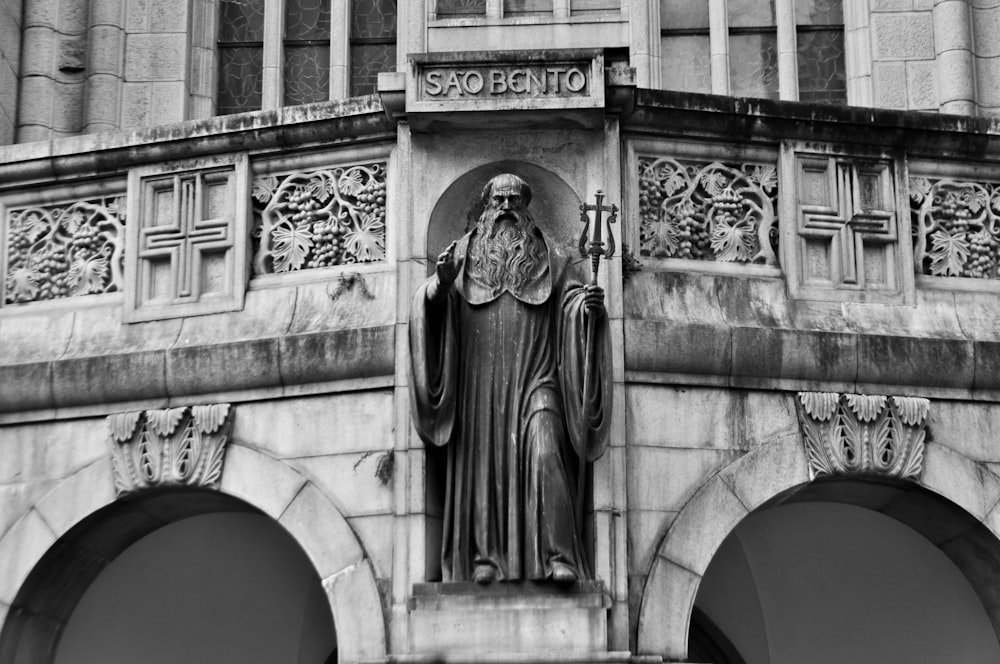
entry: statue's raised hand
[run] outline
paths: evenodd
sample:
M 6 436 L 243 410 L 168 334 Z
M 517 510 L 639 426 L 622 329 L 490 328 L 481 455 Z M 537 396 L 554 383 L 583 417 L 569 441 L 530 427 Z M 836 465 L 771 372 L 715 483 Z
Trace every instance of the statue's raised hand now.
M 605 313 L 604 295 L 604 291 L 601 287 L 594 285 L 586 285 L 584 288 L 584 297 L 583 302 L 586 312 L 591 316 Z
M 436 264 L 436 272 L 437 282 L 436 287 L 430 295 L 431 300 L 438 301 L 442 300 L 451 289 L 460 272 L 464 263 L 464 257 L 458 260 L 455 255 L 455 249 L 458 241 L 453 241 L 438 257 Z

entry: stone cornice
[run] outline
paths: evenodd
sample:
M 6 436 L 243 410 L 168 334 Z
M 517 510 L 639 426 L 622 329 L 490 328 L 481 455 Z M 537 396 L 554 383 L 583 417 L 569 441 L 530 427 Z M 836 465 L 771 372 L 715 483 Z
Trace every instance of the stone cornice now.
M 343 142 L 358 144 L 370 141 L 395 140 L 396 125 L 388 120 L 378 96 L 365 96 L 343 101 L 312 104 L 163 125 L 141 130 L 92 134 L 39 142 L 0 146 L 0 191 L 21 188 L 28 184 L 64 181 L 98 175 L 105 177 L 124 173 L 129 167 L 160 162 L 243 151 L 260 154 L 290 146 L 305 148 L 316 143 L 328 147 Z

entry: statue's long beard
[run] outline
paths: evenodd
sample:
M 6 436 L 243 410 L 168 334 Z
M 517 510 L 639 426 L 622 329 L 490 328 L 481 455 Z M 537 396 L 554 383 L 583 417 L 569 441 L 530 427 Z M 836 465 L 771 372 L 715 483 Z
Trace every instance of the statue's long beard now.
M 478 236 L 474 250 L 473 265 L 479 279 L 489 288 L 497 290 L 505 287 L 515 293 L 520 291 L 537 266 L 541 256 L 534 232 L 535 226 L 531 217 L 526 211 L 519 214 L 511 213 L 516 222 L 497 224 L 500 211 L 488 208 L 483 212 L 477 224 Z

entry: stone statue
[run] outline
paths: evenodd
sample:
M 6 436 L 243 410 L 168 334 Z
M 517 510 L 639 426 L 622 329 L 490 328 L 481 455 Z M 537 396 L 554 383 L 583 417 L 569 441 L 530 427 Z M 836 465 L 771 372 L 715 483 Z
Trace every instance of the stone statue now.
M 578 272 L 584 261 L 574 264 L 548 243 L 527 212 L 532 190 L 519 176 L 504 173 L 493 178 L 482 191 L 485 209 L 475 228 L 440 254 L 434 275 L 418 289 L 411 307 L 409 339 L 412 362 L 411 392 L 416 430 L 427 445 L 447 447 L 447 478 L 442 555 L 444 581 L 551 580 L 565 584 L 590 576 L 581 540 L 584 465 L 601 456 L 607 444 L 611 409 L 611 379 L 608 323 L 603 290 L 595 285 L 584 286 Z

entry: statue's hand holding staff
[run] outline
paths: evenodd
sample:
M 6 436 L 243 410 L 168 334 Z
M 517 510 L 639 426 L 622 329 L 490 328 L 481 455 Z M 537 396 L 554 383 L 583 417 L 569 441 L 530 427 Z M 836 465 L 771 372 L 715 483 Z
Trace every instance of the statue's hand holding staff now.
M 604 290 L 599 286 L 591 284 L 584 286 L 584 297 L 583 302 L 584 308 L 588 316 L 593 316 L 598 314 L 605 313 L 604 296 Z

